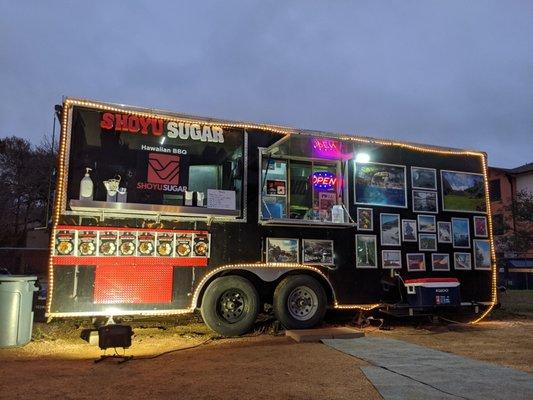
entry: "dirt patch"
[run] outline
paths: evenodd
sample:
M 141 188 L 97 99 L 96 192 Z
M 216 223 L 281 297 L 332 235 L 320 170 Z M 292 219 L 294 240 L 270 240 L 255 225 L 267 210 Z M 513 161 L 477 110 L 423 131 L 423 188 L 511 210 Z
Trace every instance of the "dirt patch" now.
M 95 364 L 91 360 L 95 354 L 88 344 L 69 344 L 78 347 L 75 359 L 64 359 L 64 354 L 75 348 L 69 348 L 36 358 L 5 358 L 5 350 L 0 353 L 0 378 L 1 396 L 11 399 L 26 399 L 30 393 L 33 398 L 90 399 L 148 398 L 153 399 L 182 398 L 187 399 L 248 399 L 260 397 L 264 399 L 380 399 L 381 397 L 359 368 L 364 362 L 338 352 L 318 343 L 297 344 L 288 338 L 263 335 L 262 336 L 211 341 L 207 344 L 196 348 L 168 354 L 154 359 L 137 359 L 118 365 L 113 360 Z M 142 341 L 155 353 L 161 344 L 159 338 L 149 338 Z M 138 355 L 142 354 L 141 345 L 137 343 L 128 353 Z M 187 345 L 183 341 L 173 343 L 174 348 Z M 195 342 L 188 341 L 187 346 Z

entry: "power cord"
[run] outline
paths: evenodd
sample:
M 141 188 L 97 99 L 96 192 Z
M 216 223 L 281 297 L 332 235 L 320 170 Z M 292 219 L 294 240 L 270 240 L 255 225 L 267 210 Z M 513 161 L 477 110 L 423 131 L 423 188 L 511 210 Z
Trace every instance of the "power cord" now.
M 131 361 L 142 360 L 148 360 L 153 359 L 169 354 L 192 349 L 205 345 L 214 340 L 210 338 L 196 345 L 190 346 L 188 347 L 175 349 L 167 351 L 151 356 L 136 357 L 131 359 Z

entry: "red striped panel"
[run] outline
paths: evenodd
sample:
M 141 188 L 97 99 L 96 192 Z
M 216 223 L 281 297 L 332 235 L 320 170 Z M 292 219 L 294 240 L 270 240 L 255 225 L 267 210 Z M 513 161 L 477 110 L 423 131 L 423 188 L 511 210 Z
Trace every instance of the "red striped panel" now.
M 134 265 L 127 268 L 123 268 L 112 265 L 100 265 L 96 268 L 94 288 L 94 298 L 93 300 L 95 304 L 114 304 L 127 303 L 131 304 L 152 303 L 170 303 L 172 300 L 172 295 L 173 269 L 166 266 L 148 265 Z

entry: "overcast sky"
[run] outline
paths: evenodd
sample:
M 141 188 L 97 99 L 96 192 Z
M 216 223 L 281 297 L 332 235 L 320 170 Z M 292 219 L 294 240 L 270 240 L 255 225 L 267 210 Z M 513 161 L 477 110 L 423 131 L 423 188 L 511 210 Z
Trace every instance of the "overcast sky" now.
M 241 1 L 186 2 L 166 1 L 24 1 L 0 0 L 0 137 L 18 135 L 39 143 L 43 134 L 51 132 L 53 105 L 61 102 L 62 96 L 73 96 L 214 117 L 275 123 L 305 128 L 391 138 L 454 147 L 474 148 L 489 152 L 489 165 L 511 168 L 533 160 L 533 1 L 404 1 Z

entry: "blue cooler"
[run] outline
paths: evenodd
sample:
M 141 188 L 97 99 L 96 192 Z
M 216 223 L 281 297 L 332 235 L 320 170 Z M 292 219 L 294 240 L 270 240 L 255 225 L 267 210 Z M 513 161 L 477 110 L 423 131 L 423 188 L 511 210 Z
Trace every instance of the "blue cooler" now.
M 407 299 L 410 306 L 415 307 L 429 307 L 448 306 L 459 307 L 461 303 L 460 294 L 460 282 L 455 278 L 423 278 L 417 279 L 405 280 L 405 286 L 407 290 Z

